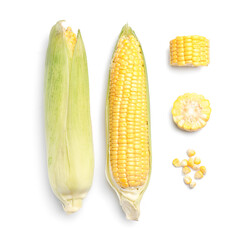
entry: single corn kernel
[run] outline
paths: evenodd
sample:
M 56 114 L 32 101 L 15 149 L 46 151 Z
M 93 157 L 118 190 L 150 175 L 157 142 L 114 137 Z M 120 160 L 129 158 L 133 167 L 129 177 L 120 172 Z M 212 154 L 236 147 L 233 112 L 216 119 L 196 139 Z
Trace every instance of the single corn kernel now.
M 196 171 L 200 170 L 200 169 L 199 165 L 194 164 L 192 168 L 192 169 Z
M 188 164 L 186 159 L 185 159 L 183 160 L 182 160 L 180 164 L 182 168 L 183 167 L 186 167 L 187 165 Z
M 191 149 L 188 149 L 187 152 L 188 157 L 192 157 L 196 154 L 195 150 Z
M 189 186 L 190 186 L 191 190 L 192 189 L 196 186 L 196 182 L 192 181 Z
M 209 62 L 209 40 L 204 37 L 200 36 L 185 36 L 181 37 L 176 37 L 176 39 L 171 40 L 170 43 L 170 64 L 173 66 L 207 66 Z
M 200 170 L 204 176 L 206 173 L 206 167 L 205 166 L 201 166 L 200 169 Z
M 172 164 L 176 167 L 180 167 L 181 165 L 181 164 L 178 158 L 177 158 L 173 160 Z
M 192 168 L 193 168 L 194 164 L 194 159 L 193 158 L 189 158 L 187 164 L 188 162 L 188 166 Z
M 201 163 L 201 159 L 199 157 L 195 157 L 194 162 L 194 164 L 199 165 Z
M 207 123 L 210 117 L 211 111 L 210 104 L 209 100 L 205 99 L 204 96 L 194 93 L 186 93 L 185 95 L 179 96 L 173 105 L 172 112 L 173 120 L 177 126 L 178 127 L 183 130 L 193 132 L 191 131 L 196 131 L 204 127 Z
M 191 185 L 192 180 L 193 179 L 189 176 L 185 176 L 184 179 L 185 184 L 189 185 L 190 183 Z
M 203 173 L 201 171 L 197 171 L 194 175 L 195 179 L 202 179 L 203 177 Z
M 191 172 L 191 169 L 188 167 L 183 167 L 182 171 L 184 175 L 185 175 Z

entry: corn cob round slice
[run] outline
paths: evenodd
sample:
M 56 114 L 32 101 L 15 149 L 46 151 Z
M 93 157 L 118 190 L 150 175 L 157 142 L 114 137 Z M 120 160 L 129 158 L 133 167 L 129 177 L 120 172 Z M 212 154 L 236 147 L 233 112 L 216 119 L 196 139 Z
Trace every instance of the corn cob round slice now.
M 195 35 L 194 36 L 190 36 L 176 37 L 176 39 L 171 40 L 170 43 L 170 61 L 171 65 L 176 66 L 208 66 L 209 62 L 209 40 L 204 37 Z
M 177 99 L 174 103 L 172 110 L 173 119 L 176 124 L 179 128 L 184 130 L 187 131 L 196 131 L 204 127 L 209 119 L 211 111 L 210 104 L 209 100 L 205 99 L 204 96 L 196 94 L 197 93 L 187 93 L 183 95 L 177 98 Z
M 106 176 L 110 184 L 116 192 L 120 200 L 120 203 L 128 219 L 137 220 L 139 216 L 139 205 L 143 194 L 147 187 L 149 180 L 151 165 L 150 130 L 149 107 L 149 103 L 147 75 L 145 62 L 141 46 L 135 34 L 129 26 L 125 25 L 122 30 L 117 43 L 111 62 L 106 107 L 107 150 Z

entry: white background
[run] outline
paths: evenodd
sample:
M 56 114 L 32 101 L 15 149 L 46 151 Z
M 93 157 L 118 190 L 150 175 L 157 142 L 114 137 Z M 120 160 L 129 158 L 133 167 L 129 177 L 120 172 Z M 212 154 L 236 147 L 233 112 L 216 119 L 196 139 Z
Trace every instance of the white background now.
M 78 1 L 74 0 L 14 1 L 0 2 L 1 15 L 0 58 L 0 108 L 1 112 L 0 125 L 0 141 L 1 145 L 0 164 L 0 239 L 119 239 L 210 239 L 250 239 L 249 227 L 250 205 L 250 168 L 249 149 L 250 123 L 249 75 L 250 57 L 249 28 L 250 18 L 248 1 L 239 0 L 203 1 L 199 0 L 145 1 L 128 0 Z M 90 82 L 91 108 L 95 156 L 95 171 L 93 185 L 79 212 L 72 215 L 66 215 L 51 190 L 48 181 L 45 148 L 43 102 L 43 81 L 45 57 L 50 29 L 60 19 L 68 20 L 75 31 L 80 27 L 87 52 Z M 121 209 L 117 197 L 105 179 L 105 127 L 104 118 L 105 98 L 109 65 L 114 46 L 121 29 L 127 22 L 135 31 L 142 45 L 147 63 L 151 106 L 153 165 L 151 181 L 141 203 L 141 215 L 138 222 L 127 221 Z M 212 112 L 211 117 L 206 127 L 197 133 L 186 133 L 176 128 L 171 119 L 171 107 L 176 98 L 187 92 L 194 92 L 202 94 L 211 101 Z M 208 67 L 194 68 L 170 68 L 168 55 L 169 41 L 177 36 L 193 34 L 201 35 L 209 38 L 211 45 L 211 62 Z M 175 169 L 171 163 L 174 157 L 185 158 L 185 151 L 190 147 L 194 148 L 209 172 L 197 185 L 195 189 L 190 190 L 183 184 L 181 169 Z

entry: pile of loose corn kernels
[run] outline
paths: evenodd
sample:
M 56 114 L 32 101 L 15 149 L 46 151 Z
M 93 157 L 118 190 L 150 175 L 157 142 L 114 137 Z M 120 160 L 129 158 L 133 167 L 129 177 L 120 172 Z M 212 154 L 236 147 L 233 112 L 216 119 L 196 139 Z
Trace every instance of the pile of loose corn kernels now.
M 188 149 L 187 152 L 187 154 L 189 158 L 188 160 L 185 159 L 180 162 L 181 161 L 177 158 L 172 161 L 174 162 L 172 162 L 175 167 L 182 167 L 182 172 L 185 176 L 184 175 L 184 180 L 185 184 L 190 185 L 188 186 L 192 189 L 196 186 L 196 182 L 192 180 L 193 179 L 189 176 L 188 175 L 191 171 L 192 168 L 195 172 L 194 177 L 196 179 L 202 179 L 203 177 L 206 173 L 206 167 L 204 166 L 199 166 L 201 162 L 201 159 L 198 157 L 193 158 L 195 155 L 196 154 L 194 150 L 190 149 Z

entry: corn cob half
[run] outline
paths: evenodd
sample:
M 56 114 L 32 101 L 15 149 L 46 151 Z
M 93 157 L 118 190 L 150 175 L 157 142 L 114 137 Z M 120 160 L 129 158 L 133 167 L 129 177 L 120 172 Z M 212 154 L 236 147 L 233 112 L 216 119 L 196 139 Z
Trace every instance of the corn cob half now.
M 106 121 L 107 151 L 106 176 L 110 184 L 117 194 L 121 205 L 128 219 L 134 220 L 138 220 L 140 210 L 139 205 L 144 192 L 149 182 L 151 166 L 150 120 L 149 97 L 146 66 L 144 57 L 141 46 L 133 30 L 126 24 L 121 32 L 113 54 L 110 69 L 106 105 Z
M 66 31 L 60 22 L 54 25 L 50 33 L 49 43 L 46 57 L 45 84 L 45 120 L 47 153 L 48 165 L 48 173 L 51 187 L 58 199 L 62 202 L 64 209 L 68 214 L 76 211 L 82 206 L 82 200 L 90 189 L 92 182 L 94 166 L 94 160 L 92 138 L 92 133 L 90 113 L 88 71 L 86 54 L 80 31 L 78 31 L 77 37 L 69 27 Z
M 200 66 L 208 66 L 210 60 L 209 59 L 209 40 L 204 37 L 195 35 L 191 36 L 180 36 L 170 41 L 170 64 L 173 66 L 191 66 L 195 67 Z

